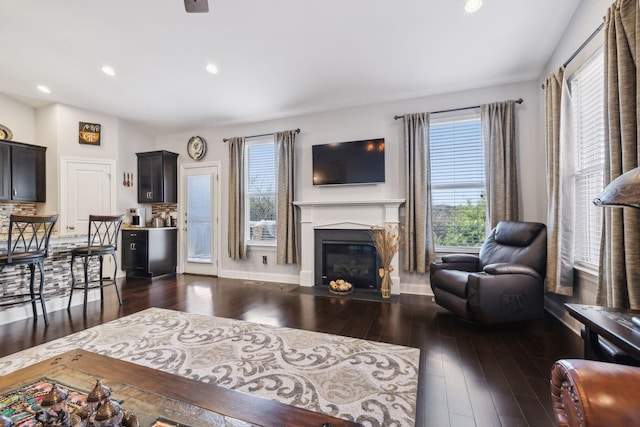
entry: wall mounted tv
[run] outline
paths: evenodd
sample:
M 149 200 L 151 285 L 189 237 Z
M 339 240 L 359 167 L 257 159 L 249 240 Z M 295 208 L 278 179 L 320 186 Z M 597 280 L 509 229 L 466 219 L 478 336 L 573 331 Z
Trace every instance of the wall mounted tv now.
M 365 184 L 381 183 L 385 182 L 385 167 L 384 138 L 317 145 L 312 146 L 313 180 L 313 185 L 332 185 Z

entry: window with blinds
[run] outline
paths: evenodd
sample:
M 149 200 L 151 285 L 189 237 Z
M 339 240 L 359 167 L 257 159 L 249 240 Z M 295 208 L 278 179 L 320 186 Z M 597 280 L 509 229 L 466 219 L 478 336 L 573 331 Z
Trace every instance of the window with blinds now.
M 432 210 L 436 247 L 480 247 L 486 236 L 486 212 L 485 183 L 482 131 L 479 110 L 471 114 L 460 115 L 453 117 L 439 117 L 432 115 L 430 127 L 430 171 L 432 198 Z
M 599 264 L 600 243 L 603 209 L 594 205 L 591 201 L 600 194 L 604 187 L 603 169 L 604 165 L 604 147 L 605 129 L 603 57 L 603 53 L 601 49 L 587 61 L 569 80 L 569 87 L 572 95 L 571 99 L 574 137 L 576 146 L 575 171 L 575 240 L 574 255 L 576 264 L 597 268 Z
M 276 160 L 273 136 L 247 139 L 245 143 L 245 169 L 246 227 L 245 234 L 248 244 L 260 244 L 275 245 L 276 239 Z

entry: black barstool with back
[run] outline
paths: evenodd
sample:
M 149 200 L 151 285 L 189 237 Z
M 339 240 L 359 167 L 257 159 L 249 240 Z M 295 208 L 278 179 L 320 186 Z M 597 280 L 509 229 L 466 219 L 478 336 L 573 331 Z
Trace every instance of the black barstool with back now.
M 109 215 L 90 215 L 88 226 L 88 242 L 87 246 L 72 248 L 71 255 L 71 274 L 72 278 L 71 291 L 67 309 L 70 310 L 74 289 L 80 289 L 84 290 L 84 313 L 87 313 L 88 293 L 89 289 L 100 288 L 101 301 L 104 301 L 104 286 L 115 286 L 117 296 L 120 306 L 122 302 L 116 280 L 117 266 L 117 251 L 118 235 L 125 215 L 107 216 Z M 113 276 L 107 280 L 103 279 L 103 262 L 106 255 L 112 256 L 114 263 L 114 269 Z M 76 258 L 82 258 L 82 262 L 84 277 L 84 283 L 76 283 L 74 266 Z M 98 278 L 90 280 L 89 264 L 91 257 L 98 257 L 99 265 Z
M 9 306 L 31 302 L 33 311 L 34 319 L 37 320 L 37 308 L 36 301 L 40 300 L 45 325 L 49 325 L 45 302 L 44 289 L 44 278 L 45 274 L 44 261 L 48 254 L 48 249 L 51 233 L 58 218 L 57 214 L 45 216 L 17 215 L 10 215 L 9 228 L 7 238 L 7 248 L 6 253 L 0 254 L 0 273 L 6 266 L 23 265 L 28 265 L 30 272 L 29 293 L 15 294 L 4 297 L 12 301 L 0 303 L 0 306 Z M 35 282 L 35 268 L 37 264 L 40 274 L 40 282 L 37 295 L 34 288 Z

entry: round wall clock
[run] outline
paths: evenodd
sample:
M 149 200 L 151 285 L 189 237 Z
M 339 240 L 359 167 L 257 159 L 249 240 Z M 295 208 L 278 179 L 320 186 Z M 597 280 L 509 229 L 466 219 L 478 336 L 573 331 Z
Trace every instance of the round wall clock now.
M 12 131 L 7 127 L 3 125 L 0 124 L 0 139 L 5 140 L 11 140 L 13 137 Z
M 206 152 L 206 142 L 203 137 L 198 136 L 194 136 L 189 139 L 187 146 L 187 150 L 188 154 L 192 159 L 197 160 L 201 160 L 205 156 Z

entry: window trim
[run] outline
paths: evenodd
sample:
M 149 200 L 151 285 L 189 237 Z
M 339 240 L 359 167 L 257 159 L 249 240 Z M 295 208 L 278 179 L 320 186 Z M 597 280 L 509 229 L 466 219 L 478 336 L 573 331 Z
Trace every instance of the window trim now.
M 474 121 L 480 121 L 480 136 L 482 139 L 482 126 L 479 106 L 474 108 L 466 109 L 462 111 L 450 111 L 439 113 L 435 113 L 430 116 L 429 133 L 433 126 Z M 442 184 L 431 184 L 431 192 L 435 188 L 439 190 L 454 189 L 460 188 L 479 189 L 486 194 L 486 172 L 484 169 L 484 143 L 481 141 L 483 151 L 482 160 L 483 181 L 482 184 L 478 184 L 467 182 L 452 184 L 448 183 Z M 479 253 L 482 246 L 483 242 L 479 242 L 479 246 L 442 246 L 434 244 L 436 253 L 448 254 L 449 253 Z M 487 235 L 487 224 L 488 216 L 485 216 L 485 226 L 484 228 L 485 240 Z M 430 139 L 429 151 L 432 148 Z M 429 173 L 431 173 L 431 167 L 429 164 Z
M 271 134 L 254 137 L 245 138 L 244 170 L 245 185 L 243 190 L 245 198 L 245 222 L 244 226 L 245 230 L 245 243 L 249 249 L 250 247 L 259 248 L 275 248 L 277 244 L 277 236 L 270 241 L 262 240 L 254 240 L 250 239 L 250 212 L 249 195 L 252 194 L 248 191 L 249 179 L 249 166 L 247 161 L 250 147 L 260 145 L 274 145 L 274 163 L 275 161 L 274 176 L 275 183 L 273 192 L 274 198 L 277 204 L 277 160 L 275 150 L 275 136 Z M 277 208 L 275 222 L 277 228 Z

